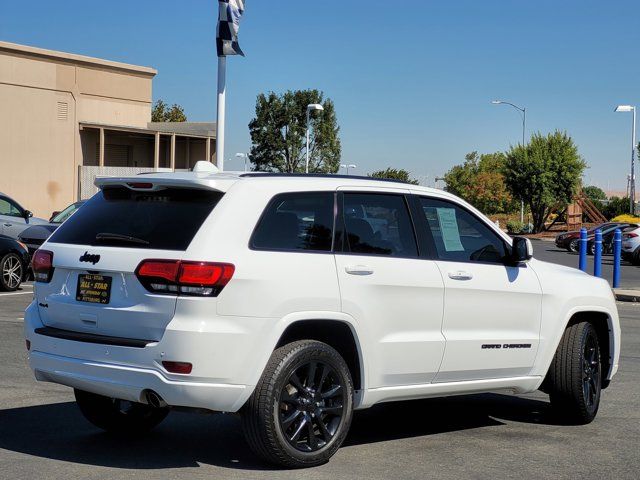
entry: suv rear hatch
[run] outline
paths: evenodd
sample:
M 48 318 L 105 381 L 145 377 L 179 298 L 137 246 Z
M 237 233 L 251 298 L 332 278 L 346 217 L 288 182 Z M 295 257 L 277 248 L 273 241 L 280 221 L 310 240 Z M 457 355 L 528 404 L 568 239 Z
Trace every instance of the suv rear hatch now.
M 136 181 L 137 183 L 107 184 L 54 233 L 39 252 L 40 257 L 33 262 L 36 275 L 36 298 L 42 322 L 48 327 L 103 336 L 154 341 L 160 340 L 175 311 L 177 296 L 175 291 L 154 289 L 148 281 L 143 285 L 136 274 L 136 270 L 144 260 L 168 260 L 180 261 L 195 235 L 223 195 L 219 190 L 167 186 Z M 51 269 L 41 272 L 42 263 L 48 256 L 52 253 Z

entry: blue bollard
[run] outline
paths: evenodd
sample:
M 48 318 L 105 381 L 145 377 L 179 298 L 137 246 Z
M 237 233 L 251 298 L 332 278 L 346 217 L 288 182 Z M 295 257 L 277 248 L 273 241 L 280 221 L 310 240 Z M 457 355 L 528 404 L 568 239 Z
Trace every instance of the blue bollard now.
M 584 227 L 580 230 L 579 253 L 579 269 L 584 272 L 588 271 L 587 270 L 587 231 Z
M 594 247 L 595 247 L 594 254 L 594 277 L 601 277 L 601 272 L 602 264 L 601 266 L 602 258 L 602 233 L 600 229 L 595 230 Z
M 620 276 L 621 252 L 622 234 L 620 229 L 616 229 L 614 233 L 613 248 L 614 261 L 613 268 L 613 288 L 618 288 L 620 283 Z

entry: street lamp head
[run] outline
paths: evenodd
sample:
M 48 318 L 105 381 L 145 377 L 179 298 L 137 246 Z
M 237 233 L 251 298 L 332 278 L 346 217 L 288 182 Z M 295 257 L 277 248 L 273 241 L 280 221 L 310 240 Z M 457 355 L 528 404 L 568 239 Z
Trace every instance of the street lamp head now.
M 316 110 L 317 111 L 323 111 L 324 109 L 322 105 L 320 104 L 310 104 L 307 106 L 307 110 L 310 111 Z
M 494 104 L 501 104 L 504 102 L 500 100 L 492 100 L 491 103 Z
M 635 110 L 635 107 L 630 105 L 619 105 L 615 108 L 615 112 L 630 112 Z

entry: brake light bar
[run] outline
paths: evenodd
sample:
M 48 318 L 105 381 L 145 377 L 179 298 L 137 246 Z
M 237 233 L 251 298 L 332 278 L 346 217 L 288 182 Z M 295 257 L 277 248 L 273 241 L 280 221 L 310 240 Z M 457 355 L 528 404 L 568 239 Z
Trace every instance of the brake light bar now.
M 235 270 L 234 265 L 226 263 L 152 259 L 142 261 L 137 268 L 135 274 L 146 289 L 154 293 L 167 294 L 178 294 L 196 296 L 208 296 L 213 297 L 217 296 L 231 279 Z
M 131 182 L 126 184 L 133 189 L 152 189 L 154 185 L 152 184 L 154 183 L 146 182 Z
M 54 271 L 53 264 L 53 252 L 39 249 L 34 254 L 32 260 L 32 268 L 35 281 L 42 283 L 50 283 Z

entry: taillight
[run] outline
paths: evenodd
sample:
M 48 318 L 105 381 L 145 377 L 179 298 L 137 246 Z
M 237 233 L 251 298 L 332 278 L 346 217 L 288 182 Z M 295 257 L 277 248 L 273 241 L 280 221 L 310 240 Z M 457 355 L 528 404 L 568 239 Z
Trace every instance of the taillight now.
M 640 236 L 636 233 L 630 233 L 623 235 L 623 238 L 627 239 L 639 237 L 637 236 Z
M 153 293 L 178 294 L 197 296 L 217 296 L 232 277 L 235 269 L 232 264 L 170 260 L 143 260 L 136 270 L 136 275 L 145 288 Z
M 49 283 L 53 275 L 54 268 L 52 263 L 53 259 L 53 252 L 39 249 L 34 254 L 32 260 L 32 268 L 35 281 L 43 283 Z

